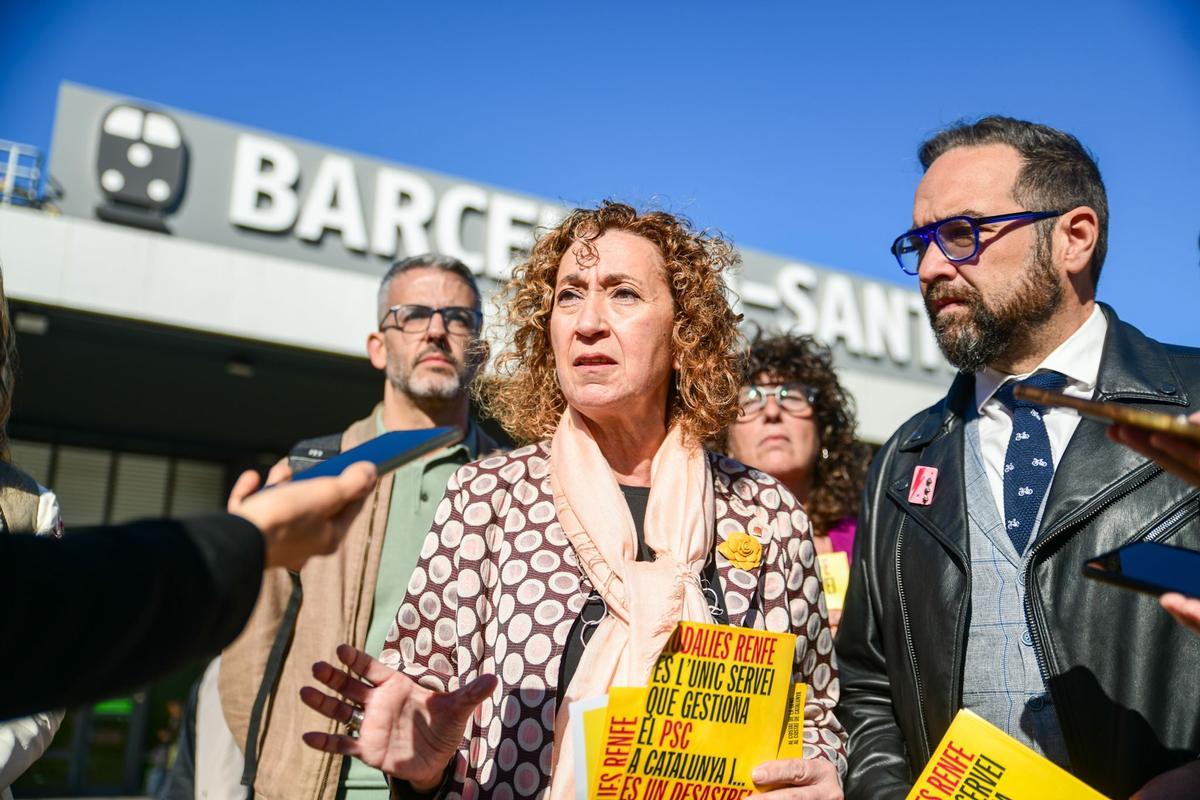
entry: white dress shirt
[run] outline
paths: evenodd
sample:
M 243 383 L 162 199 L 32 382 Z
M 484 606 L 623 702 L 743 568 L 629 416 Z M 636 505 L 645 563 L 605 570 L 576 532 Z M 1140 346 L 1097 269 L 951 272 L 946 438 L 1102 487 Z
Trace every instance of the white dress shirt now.
M 1039 371 L 1050 370 L 1060 372 L 1069 379 L 1062 392 L 1071 396 L 1090 399 L 1094 396 L 1108 321 L 1097 304 L 1090 317 L 1032 371 L 1019 375 L 1010 375 L 987 367 L 976 373 L 975 397 L 979 418 L 980 447 L 986 473 L 1000 516 L 1004 518 L 1003 467 L 1012 430 L 1012 416 L 1006 407 L 994 395 L 1006 383 L 1022 381 Z M 1049 406 L 1042 415 L 1046 426 L 1055 469 L 1058 465 L 1070 439 L 1079 423 L 1079 413 L 1072 409 Z

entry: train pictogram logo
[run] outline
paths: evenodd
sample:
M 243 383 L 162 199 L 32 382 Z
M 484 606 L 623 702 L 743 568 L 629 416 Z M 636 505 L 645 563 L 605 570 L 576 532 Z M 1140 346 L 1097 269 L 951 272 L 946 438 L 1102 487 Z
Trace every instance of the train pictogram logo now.
M 96 207 L 96 216 L 107 221 L 170 233 L 165 219 L 177 209 L 185 191 L 188 168 L 188 150 L 179 125 L 172 117 L 160 111 L 129 104 L 120 104 L 108 110 L 102 120 L 95 172 L 105 201 Z

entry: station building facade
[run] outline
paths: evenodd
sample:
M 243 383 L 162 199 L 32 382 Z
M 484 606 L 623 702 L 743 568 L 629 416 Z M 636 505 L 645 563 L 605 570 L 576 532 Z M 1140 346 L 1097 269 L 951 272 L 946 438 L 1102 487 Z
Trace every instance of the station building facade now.
M 15 461 L 58 493 L 67 527 L 216 510 L 241 468 L 270 465 L 299 438 L 338 431 L 367 412 L 381 395 L 381 377 L 365 360 L 365 340 L 374 323 L 377 282 L 392 260 L 427 251 L 458 256 L 478 274 L 487 302 L 542 226 L 555 224 L 567 210 L 563 204 L 249 128 L 74 84 L 60 88 L 49 165 L 56 196 L 40 208 L 0 203 L 0 259 L 22 356 L 10 429 Z M 840 377 L 857 402 L 861 438 L 878 445 L 908 416 L 941 396 L 952 374 L 936 348 L 917 292 L 776 255 L 741 248 L 742 265 L 732 284 L 741 314 L 763 328 L 812 334 L 833 347 Z M 148 750 L 168 718 L 166 699 L 185 694 L 190 672 L 153 690 L 73 713 L 49 757 L 26 782 L 26 795 L 135 790 L 140 787 Z

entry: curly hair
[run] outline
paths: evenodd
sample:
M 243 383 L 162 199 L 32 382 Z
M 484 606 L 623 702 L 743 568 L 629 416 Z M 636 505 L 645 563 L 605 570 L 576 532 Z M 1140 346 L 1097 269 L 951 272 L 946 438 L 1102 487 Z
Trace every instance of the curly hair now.
M 760 329 L 755 335 L 741 361 L 743 386 L 767 378 L 776 381 L 797 381 L 815 390 L 814 419 L 819 435 L 819 444 L 829 456 L 817 458 L 812 479 L 812 486 L 805 507 L 816 533 L 825 533 L 844 517 L 856 515 L 869 461 L 869 447 L 855 439 L 856 415 L 854 401 L 841 386 L 833 369 L 831 350 L 810 336 L 764 334 Z M 717 443 L 723 452 L 729 453 L 727 429 Z
M 624 231 L 646 239 L 660 250 L 675 309 L 671 345 L 680 366 L 672 377 L 667 408 L 667 425 L 678 423 L 687 441 L 702 442 L 716 435 L 736 418 L 740 373 L 738 369 L 739 317 L 729 306 L 723 272 L 740 260 L 731 245 L 718 234 L 693 229 L 687 220 L 663 211 L 640 212 L 625 204 L 605 200 L 597 209 L 574 209 L 558 226 L 540 235 L 527 260 L 515 267 L 504 291 L 503 319 L 506 341 L 495 363 L 495 373 L 475 382 L 476 400 L 518 441 L 529 443 L 552 435 L 567 405 L 557 381 L 549 328 L 560 261 L 577 244 L 586 256 L 596 257 L 595 241 L 608 231 Z

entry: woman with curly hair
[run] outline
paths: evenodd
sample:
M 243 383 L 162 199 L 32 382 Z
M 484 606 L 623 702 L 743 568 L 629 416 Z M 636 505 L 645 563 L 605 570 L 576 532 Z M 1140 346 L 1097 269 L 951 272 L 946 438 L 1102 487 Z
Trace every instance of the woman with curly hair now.
M 781 480 L 803 506 L 811 520 L 818 554 L 851 553 L 858 505 L 869 460 L 869 449 L 855 439 L 856 420 L 853 402 L 838 383 L 829 349 L 809 336 L 769 335 L 757 332 L 743 360 L 738 418 L 725 432 L 722 443 L 726 453 Z M 829 612 L 835 628 L 841 613 L 839 609 Z
M 805 758 L 766 762 L 754 774 L 761 789 L 806 786 L 810 797 L 840 797 L 846 738 L 833 713 L 839 690 L 807 516 L 774 479 L 701 448 L 738 414 L 737 318 L 728 305 L 722 271 L 737 259 L 728 243 L 664 212 L 639 213 L 629 206 L 608 202 L 595 209 L 577 209 L 537 241 L 528 260 L 513 271 L 507 308 L 510 338 L 485 397 L 490 410 L 525 447 L 464 466 L 452 478 L 379 662 L 350 647 L 337 654 L 350 671 L 315 664 L 313 675 L 341 698 L 308 687 L 301 695 L 309 706 L 349 726 L 351 735 L 306 734 L 306 741 L 317 749 L 353 755 L 398 779 L 396 789 L 434 792 L 447 797 L 575 797 L 574 748 L 568 719 L 572 702 L 605 694 L 612 685 L 643 686 L 678 621 L 713 622 L 795 633 L 794 679 L 811 685 L 805 710 Z

